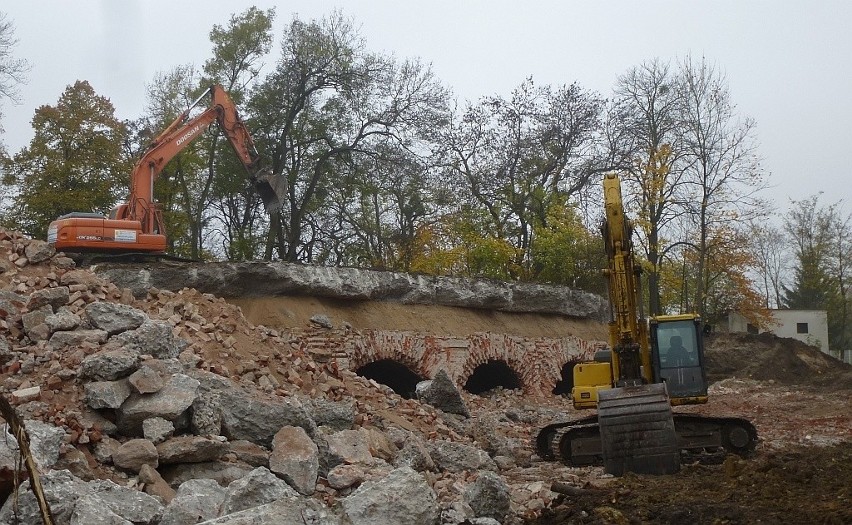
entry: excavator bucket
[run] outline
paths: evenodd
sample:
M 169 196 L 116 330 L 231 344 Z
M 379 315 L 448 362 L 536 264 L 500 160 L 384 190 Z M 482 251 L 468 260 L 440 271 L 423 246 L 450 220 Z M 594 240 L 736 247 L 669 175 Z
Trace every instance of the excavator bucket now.
M 284 205 L 287 189 L 286 178 L 282 175 L 277 175 L 267 168 L 256 173 L 252 178 L 252 183 L 263 201 L 266 211 L 270 212 Z
M 680 471 L 680 452 L 670 404 L 665 383 L 599 390 L 598 418 L 605 471 L 618 477 L 627 472 L 656 475 L 671 474 Z

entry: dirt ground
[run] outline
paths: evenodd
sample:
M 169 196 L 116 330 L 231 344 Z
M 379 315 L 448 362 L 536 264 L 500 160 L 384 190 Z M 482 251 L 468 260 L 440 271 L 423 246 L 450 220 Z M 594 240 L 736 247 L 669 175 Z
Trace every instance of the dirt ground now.
M 797 446 L 775 451 L 767 451 L 748 461 L 729 456 L 721 466 L 688 465 L 677 475 L 656 477 L 628 475 L 602 488 L 588 488 L 582 494 L 565 497 L 538 519 L 530 522 L 539 525 L 574 524 L 621 524 L 648 523 L 671 524 L 747 524 L 757 523 L 778 524 L 847 524 L 852 522 L 852 442 L 847 441 L 827 447 L 809 447 Z
M 585 524 L 841 524 L 852 522 L 852 367 L 794 340 L 765 335 L 758 336 L 719 334 L 708 337 L 707 345 L 708 372 L 712 380 L 709 404 L 677 409 L 711 415 L 736 415 L 751 420 L 757 427 L 760 441 L 753 456 L 745 459 L 730 455 L 722 465 L 686 464 L 677 475 L 659 477 L 630 475 L 615 480 L 594 472 L 562 473 L 561 479 L 581 488 L 578 494 L 560 497 L 538 517 L 527 521 L 528 525 Z

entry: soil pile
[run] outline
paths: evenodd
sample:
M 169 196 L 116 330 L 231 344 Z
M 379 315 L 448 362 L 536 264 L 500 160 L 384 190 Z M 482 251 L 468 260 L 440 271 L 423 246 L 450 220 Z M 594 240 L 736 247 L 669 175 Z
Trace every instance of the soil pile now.
M 712 382 L 734 377 L 776 382 L 783 385 L 839 389 L 852 389 L 852 366 L 822 352 L 816 348 L 795 339 L 778 337 L 769 333 L 757 335 L 716 333 L 705 338 L 705 346 L 708 380 Z

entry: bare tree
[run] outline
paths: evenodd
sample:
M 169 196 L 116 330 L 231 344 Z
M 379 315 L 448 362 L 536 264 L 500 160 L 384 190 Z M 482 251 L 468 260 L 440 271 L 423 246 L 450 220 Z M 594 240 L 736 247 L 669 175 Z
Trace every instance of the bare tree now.
M 754 255 L 757 262 L 759 275 L 757 277 L 764 296 L 764 304 L 766 308 L 780 308 L 782 304 L 783 281 L 788 270 L 787 263 L 787 238 L 782 230 L 764 221 L 750 221 L 749 226 L 749 238 Z
M 6 98 L 17 102 L 19 93 L 18 87 L 26 81 L 26 75 L 30 69 L 30 64 L 24 59 L 14 57 L 14 49 L 18 42 L 15 33 L 14 25 L 7 17 L 5 13 L 0 12 L 0 99 Z
M 737 231 L 736 223 L 745 222 L 766 207 L 758 207 L 757 194 L 765 185 L 753 136 L 756 124 L 751 118 L 739 118 L 730 96 L 726 80 L 720 72 L 703 58 L 697 62 L 688 55 L 681 64 L 681 121 L 685 167 L 684 180 L 689 186 L 690 213 L 697 235 L 694 243 L 697 250 L 695 306 L 699 314 L 703 314 L 706 306 L 705 296 L 710 284 L 708 271 L 712 257 L 723 258 L 726 253 L 713 244 L 713 232 Z
M 621 153 L 615 157 L 624 159 L 618 168 L 625 175 L 625 193 L 635 221 L 640 230 L 649 268 L 647 275 L 650 314 L 660 314 L 663 310 L 660 299 L 660 268 L 663 256 L 673 241 L 664 237 L 668 225 L 684 212 L 682 199 L 683 174 L 679 161 L 683 154 L 679 114 L 682 93 L 678 88 L 678 78 L 667 63 L 654 59 L 631 69 L 619 77 L 614 92 L 614 103 L 610 111 L 610 119 L 620 132 L 612 136 L 618 138 L 610 146 Z

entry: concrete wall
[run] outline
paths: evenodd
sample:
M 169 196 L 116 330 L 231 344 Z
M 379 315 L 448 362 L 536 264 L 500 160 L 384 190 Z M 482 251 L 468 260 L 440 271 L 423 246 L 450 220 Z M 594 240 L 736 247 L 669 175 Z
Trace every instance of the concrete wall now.
M 823 310 L 773 310 L 772 312 L 777 324 L 771 328 L 771 332 L 780 337 L 787 337 L 800 340 L 810 345 L 818 347 L 824 352 L 829 353 L 827 318 L 827 312 Z
M 721 331 L 732 333 L 748 333 L 750 325 L 747 319 L 743 316 L 735 312 L 733 312 L 728 315 L 726 327 L 720 327 Z
M 825 353 L 830 353 L 828 342 L 827 311 L 821 310 L 779 310 L 771 310 L 775 323 L 768 331 L 780 337 L 796 339 L 818 348 Z M 749 326 L 747 319 L 741 315 L 735 312 L 728 315 L 727 332 L 742 333 L 748 332 Z

